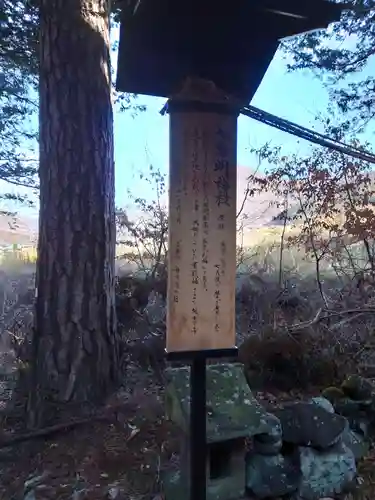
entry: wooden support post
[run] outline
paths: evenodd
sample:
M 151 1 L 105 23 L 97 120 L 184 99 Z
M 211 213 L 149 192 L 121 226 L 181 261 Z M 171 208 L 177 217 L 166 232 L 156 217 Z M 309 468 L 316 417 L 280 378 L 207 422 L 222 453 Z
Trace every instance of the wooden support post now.
M 236 264 L 236 208 L 237 120 L 239 108 L 209 81 L 188 79 L 182 91 L 167 102 L 170 115 L 170 165 L 168 303 L 167 324 L 167 351 L 171 359 L 185 358 L 191 361 L 190 450 L 190 500 L 206 500 L 206 358 L 235 355 L 235 286 Z

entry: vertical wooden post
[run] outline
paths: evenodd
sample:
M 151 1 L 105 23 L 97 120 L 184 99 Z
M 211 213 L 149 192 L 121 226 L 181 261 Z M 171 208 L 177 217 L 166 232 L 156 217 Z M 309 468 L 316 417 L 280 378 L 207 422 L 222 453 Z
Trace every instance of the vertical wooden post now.
M 238 109 L 232 104 L 211 84 L 204 82 L 206 94 L 200 94 L 189 87 L 169 101 L 170 125 L 169 264 L 168 324 L 167 345 L 168 352 L 231 348 L 235 346 L 235 284 L 236 262 L 236 200 L 237 124 Z
M 193 79 L 188 79 L 182 91 L 167 102 L 170 115 L 170 165 L 168 302 L 167 325 L 167 351 L 171 359 L 182 358 L 189 359 L 191 363 L 190 449 L 190 500 L 206 500 L 206 358 L 226 356 L 235 354 L 235 285 L 236 263 L 236 208 L 237 120 L 239 108 L 210 82 Z

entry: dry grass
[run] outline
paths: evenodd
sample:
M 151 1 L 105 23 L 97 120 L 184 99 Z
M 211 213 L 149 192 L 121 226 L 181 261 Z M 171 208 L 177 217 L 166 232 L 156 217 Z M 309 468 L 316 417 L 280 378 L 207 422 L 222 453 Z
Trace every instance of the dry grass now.
M 8 462 L 1 464 L 0 487 L 0 499 L 22 498 L 25 482 L 32 477 L 46 476 L 35 489 L 36 498 L 51 499 L 73 499 L 80 493 L 79 498 L 90 500 L 101 500 L 108 497 L 108 493 L 115 490 L 119 492 L 118 498 L 138 500 L 152 500 L 160 490 L 162 469 L 168 463 L 168 459 L 176 450 L 176 438 L 173 426 L 164 420 L 163 408 L 155 387 L 136 388 L 132 394 L 123 393 L 116 398 L 115 404 L 109 403 L 107 409 L 107 418 L 105 422 L 93 422 L 70 432 L 62 432 L 47 440 L 30 442 L 22 445 L 12 451 Z
M 37 441 L 20 445 L 0 454 L 0 499 L 21 498 L 25 482 L 28 478 L 49 472 L 36 494 L 36 499 L 72 499 L 74 491 L 82 490 L 81 499 L 105 499 L 112 487 L 119 490 L 123 498 L 135 500 L 154 500 L 160 494 L 162 470 L 173 465 L 178 453 L 178 432 L 164 417 L 162 388 L 155 384 L 153 374 L 146 372 L 131 360 L 126 363 L 127 370 L 124 376 L 124 389 L 107 404 L 107 421 L 93 422 L 73 431 L 59 434 L 50 439 Z M 256 276 L 258 280 L 245 282 L 237 312 L 239 341 L 250 338 L 253 343 L 249 352 L 251 368 L 260 379 L 258 398 L 265 406 L 273 405 L 282 400 L 308 397 L 318 394 L 321 389 L 354 371 L 363 372 L 363 362 L 370 364 L 375 352 L 372 342 L 375 323 L 373 314 L 364 314 L 351 323 L 341 323 L 346 316 L 323 319 L 310 327 L 291 330 L 290 326 L 305 322 L 313 318 L 322 303 L 315 282 L 308 274 L 301 273 L 302 264 L 285 273 L 296 278 L 299 292 L 304 299 L 301 307 L 289 309 L 274 301 L 279 292 L 276 262 L 268 255 L 266 272 L 261 273 L 248 263 L 249 278 Z M 16 324 L 22 323 L 27 331 L 27 320 L 30 310 L 23 308 L 21 315 L 15 305 L 25 289 L 32 285 L 32 268 L 24 263 L 18 265 L 17 272 L 9 265 L 0 283 L 8 292 L 3 306 L 10 322 L 1 327 L 16 331 Z M 325 291 L 335 312 L 351 307 L 359 308 L 365 305 L 356 291 L 339 289 L 337 278 L 325 281 Z M 367 500 L 375 498 L 373 459 L 370 455 L 359 465 L 363 483 L 356 493 L 346 500 Z M 3 432 L 14 432 L 14 425 L 2 424 Z M 306 382 L 303 387 L 296 387 L 296 370 L 299 374 L 298 380 Z M 260 251 L 254 261 L 264 264 L 263 255 Z M 373 303 L 370 297 L 367 308 Z M 277 384 L 283 379 L 284 386 Z M 129 334 L 124 328 L 124 337 Z M 257 351 L 253 349 L 255 340 Z
M 359 466 L 359 477 L 360 479 L 359 484 L 355 492 L 347 496 L 346 500 L 373 500 L 375 497 L 375 452 L 373 451 L 369 456 L 362 460 Z

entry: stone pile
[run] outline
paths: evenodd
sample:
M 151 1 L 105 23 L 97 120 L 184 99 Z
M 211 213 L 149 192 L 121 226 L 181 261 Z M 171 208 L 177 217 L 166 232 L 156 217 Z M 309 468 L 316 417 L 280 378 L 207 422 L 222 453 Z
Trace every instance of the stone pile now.
M 357 473 L 356 462 L 367 453 L 369 421 L 375 407 L 372 385 L 360 378 L 350 379 L 340 388 L 331 388 L 322 395 L 307 402 L 294 402 L 268 413 L 257 401 L 246 382 L 241 364 L 228 364 L 207 365 L 207 469 L 208 475 L 207 500 L 237 500 L 245 498 L 265 499 L 280 498 L 299 500 L 317 500 L 343 493 L 353 486 Z M 186 366 L 167 370 L 168 384 L 166 394 L 167 416 L 183 430 L 182 457 L 180 470 L 164 478 L 166 500 L 189 499 L 189 461 L 188 438 L 189 406 L 189 370 Z
M 359 454 L 359 447 L 356 439 L 346 419 L 336 414 L 328 401 L 322 398 L 318 398 L 310 402 L 301 402 L 289 404 L 280 409 L 274 411 L 274 415 L 278 419 L 280 432 L 276 448 L 254 446 L 254 450 L 248 453 L 245 461 L 246 465 L 246 484 L 248 491 L 258 498 L 275 498 L 289 495 L 295 498 L 313 500 L 340 493 L 352 483 L 356 476 L 356 453 Z M 258 443 L 259 437 L 255 435 L 254 444 Z

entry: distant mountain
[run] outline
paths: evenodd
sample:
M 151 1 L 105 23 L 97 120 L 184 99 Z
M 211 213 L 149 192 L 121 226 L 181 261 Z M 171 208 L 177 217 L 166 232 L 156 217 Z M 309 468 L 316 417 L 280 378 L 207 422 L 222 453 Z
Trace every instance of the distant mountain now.
M 8 246 L 13 244 L 28 245 L 35 245 L 37 241 L 38 222 L 37 217 L 26 216 L 21 213 L 14 217 L 8 216 L 0 213 L 0 246 Z M 247 215 L 246 225 L 246 229 L 260 228 L 266 226 L 273 226 L 279 223 L 273 219 L 278 215 L 280 211 L 276 204 L 283 201 L 277 198 L 273 193 L 265 193 L 247 198 L 242 213 Z M 237 212 L 242 205 L 245 193 L 248 183 L 247 179 L 254 172 L 248 167 L 239 166 L 237 169 L 238 190 L 237 201 Z
M 24 245 L 29 245 L 34 246 L 37 241 L 37 220 L 31 217 L 20 215 L 16 217 L 9 216 L 4 214 L 0 214 L 0 246 L 7 246 L 15 244 Z
M 283 202 L 282 198 L 275 195 L 273 192 L 265 192 L 253 196 L 247 197 L 241 213 L 247 216 L 245 228 L 250 229 L 279 225 L 281 221 L 275 220 L 282 210 L 281 206 Z M 250 167 L 237 166 L 237 212 L 241 209 L 246 191 L 249 186 L 248 179 L 254 172 Z
M 255 229 L 279 226 L 283 224 L 283 220 L 279 217 L 282 212 L 283 199 L 270 192 L 265 191 L 263 193 L 247 197 L 241 213 L 247 216 L 245 224 L 245 230 L 248 231 Z M 0 246 L 9 245 L 16 243 L 24 245 L 32 245 L 36 244 L 37 238 L 37 218 L 28 216 L 21 215 L 15 220 L 11 217 L 0 214 Z M 237 166 L 237 212 L 241 209 L 243 202 L 245 193 L 248 187 L 248 179 L 255 171 L 249 167 L 243 166 Z M 297 206 L 292 205 L 289 209 L 289 215 L 291 215 L 297 210 Z M 375 172 L 373 175 L 375 183 Z M 166 198 L 163 202 L 167 203 Z
M 284 222 L 283 212 L 284 200 L 273 193 L 265 191 L 261 194 L 248 198 L 245 203 L 242 213 L 248 215 L 246 227 L 250 229 L 262 227 L 277 226 L 282 226 Z M 243 199 L 243 194 L 248 185 L 247 179 L 254 173 L 249 167 L 238 167 L 237 172 L 238 194 L 237 206 L 240 207 Z M 296 215 L 299 209 L 299 203 L 291 201 L 288 207 L 288 215 L 289 219 Z M 375 171 L 369 174 L 370 181 L 369 190 L 375 191 Z M 375 194 L 368 202 L 375 204 Z M 260 177 L 259 172 L 256 176 Z

